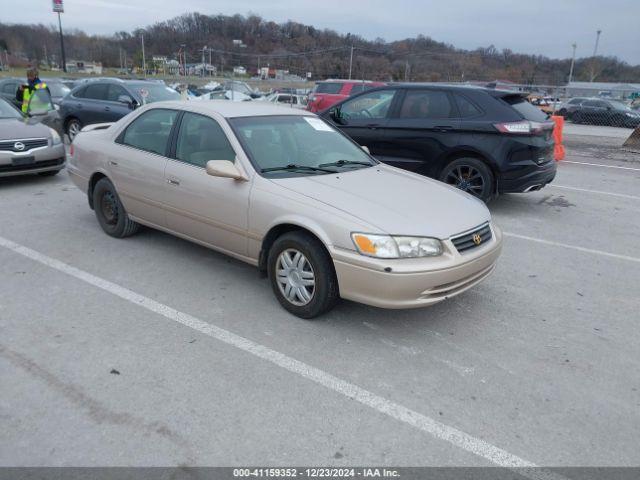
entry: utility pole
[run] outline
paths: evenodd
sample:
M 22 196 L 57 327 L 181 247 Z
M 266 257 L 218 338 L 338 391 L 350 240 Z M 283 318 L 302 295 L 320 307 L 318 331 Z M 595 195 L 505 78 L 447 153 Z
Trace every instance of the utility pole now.
M 569 75 L 568 83 L 570 84 L 572 81 L 575 59 L 577 44 L 573 42 L 572 47 L 573 51 L 572 58 Z
M 61 21 L 60 10 L 56 13 L 58 14 L 59 28 L 60 40 L 61 48 L 62 66 L 63 70 L 66 74 L 67 71 L 66 64 L 66 58 L 64 46 L 63 34 L 61 25 Z
M 144 35 L 145 34 L 141 33 L 141 37 L 142 55 L 142 61 L 143 73 L 146 78 L 146 65 L 145 54 L 144 39 Z
M 207 48 L 205 45 L 202 50 L 202 64 L 201 77 L 204 77 L 205 69 L 205 52 Z
M 208 49 L 209 53 L 209 64 L 208 64 L 211 69 L 212 66 L 212 53 L 211 49 Z M 209 76 L 213 75 L 212 74 L 212 70 L 209 71 Z
M 405 82 L 407 82 L 409 78 L 410 65 L 408 60 L 406 60 L 405 67 L 405 71 L 404 78 Z
M 352 77 L 352 71 L 353 57 L 354 47 L 352 44 L 350 51 L 350 55 L 349 72 L 349 81 Z
M 593 82 L 595 78 L 596 74 L 595 73 L 595 65 L 597 52 L 599 43 L 599 39 L 602 31 L 597 29 L 597 33 L 596 40 L 592 57 L 591 68 L 590 82 Z
M 46 44 L 43 45 L 44 53 L 44 57 L 45 63 L 48 67 L 49 65 L 47 51 Z

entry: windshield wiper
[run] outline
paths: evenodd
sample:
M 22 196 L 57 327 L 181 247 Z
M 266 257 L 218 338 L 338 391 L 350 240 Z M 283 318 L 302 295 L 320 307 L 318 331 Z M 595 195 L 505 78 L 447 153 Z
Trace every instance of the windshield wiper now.
M 317 167 L 308 166 L 293 164 L 289 164 L 284 166 L 265 168 L 261 169 L 262 173 L 275 171 L 279 171 L 284 170 L 284 171 L 291 170 L 300 170 L 319 171 L 329 173 L 338 173 L 334 170 Z
M 350 165 L 358 165 L 371 166 L 375 165 L 373 163 L 356 161 L 346 160 L 338 160 L 338 161 L 330 163 L 320 164 L 319 167 L 337 166 Z

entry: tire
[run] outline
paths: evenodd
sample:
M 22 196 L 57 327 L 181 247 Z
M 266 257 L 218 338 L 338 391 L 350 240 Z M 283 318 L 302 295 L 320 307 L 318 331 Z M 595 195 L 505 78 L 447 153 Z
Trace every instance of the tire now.
M 319 240 L 307 233 L 298 231 L 286 233 L 276 239 L 269 252 L 268 259 L 268 275 L 275 295 L 281 305 L 292 314 L 304 319 L 312 319 L 328 311 L 334 307 L 339 298 L 339 291 L 337 279 L 331 258 L 324 246 Z M 303 285 L 304 281 L 313 283 L 313 285 Z M 281 274 L 286 270 L 288 274 Z
M 440 175 L 439 180 L 462 190 L 482 200 L 486 203 L 492 199 L 494 195 L 494 176 L 490 168 L 482 161 L 476 158 L 468 157 L 456 159 L 445 166 Z
M 54 171 L 39 172 L 38 175 L 44 177 L 48 177 L 57 175 L 60 171 L 61 170 L 52 170 Z
M 95 186 L 93 192 L 93 203 L 96 216 L 99 223 L 104 232 L 113 237 L 118 238 L 123 238 L 135 234 L 141 225 L 129 218 L 120 200 L 112 183 L 106 178 L 102 178 Z
M 82 128 L 82 124 L 79 120 L 75 118 L 71 118 L 71 119 L 67 121 L 66 127 L 66 131 L 67 135 L 68 136 L 70 141 L 72 141 Z

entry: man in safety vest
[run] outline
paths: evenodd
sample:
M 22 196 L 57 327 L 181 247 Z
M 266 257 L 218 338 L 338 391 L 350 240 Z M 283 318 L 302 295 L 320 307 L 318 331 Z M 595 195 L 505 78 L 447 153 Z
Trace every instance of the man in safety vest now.
M 21 85 L 16 93 L 16 100 L 21 103 L 21 108 L 23 113 L 27 113 L 30 98 L 32 97 L 35 90 L 42 89 L 48 89 L 47 85 L 39 79 L 37 69 L 33 68 L 27 69 L 28 84 Z

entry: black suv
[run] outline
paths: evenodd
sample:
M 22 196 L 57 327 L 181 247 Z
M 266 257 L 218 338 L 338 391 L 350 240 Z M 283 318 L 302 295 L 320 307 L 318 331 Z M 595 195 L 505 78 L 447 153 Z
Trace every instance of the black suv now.
M 525 93 L 501 91 L 483 88 L 432 84 L 390 84 L 349 98 L 319 113 L 360 144 L 367 147 L 374 156 L 383 162 L 446 182 L 487 201 L 496 193 L 537 191 L 553 180 L 556 173 L 552 134 L 554 124 L 547 115 L 527 101 Z
M 180 94 L 162 83 L 140 80 L 101 79 L 84 82 L 73 89 L 62 101 L 60 105 L 60 112 L 65 130 L 71 141 L 82 127 L 89 124 L 114 122 L 123 117 L 142 104 L 160 101 L 180 99 Z

